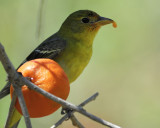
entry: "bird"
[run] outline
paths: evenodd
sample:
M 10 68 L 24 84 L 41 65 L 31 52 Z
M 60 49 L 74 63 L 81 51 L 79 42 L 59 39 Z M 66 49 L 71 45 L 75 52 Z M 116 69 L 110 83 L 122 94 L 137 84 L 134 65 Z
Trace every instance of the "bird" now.
M 93 41 L 97 33 L 101 26 L 112 23 L 116 23 L 111 19 L 107 18 L 101 16 L 95 12 L 90 10 L 79 10 L 69 15 L 60 28 L 59 31 L 54 34 L 41 43 L 37 48 L 33 50 L 25 60 L 21 63 L 19 67 L 27 61 L 39 58 L 48 58 L 53 60 L 57 62 L 64 70 L 67 75 L 68 78 L 70 83 L 71 83 L 76 80 L 79 75 L 80 75 L 90 61 L 92 54 L 92 47 Z M 0 91 L 0 99 L 9 94 L 10 92 L 10 83 L 8 82 L 4 88 Z
M 112 23 L 115 28 L 115 23 L 113 19 L 103 17 L 91 10 L 79 10 L 75 12 L 74 12 L 68 16 L 61 26 L 59 30 L 41 43 L 38 47 L 33 50 L 25 60 L 21 63 L 19 67 L 26 62 L 34 59 L 43 58 L 48 58 L 53 60 L 57 62 L 63 69 L 67 75 L 68 78 L 70 83 L 71 83 L 76 80 L 83 71 L 88 64 L 91 58 L 92 54 L 93 42 L 96 35 L 99 29 L 103 26 Z M 8 82 L 4 88 L 0 91 L 0 99 L 1 99 L 10 93 L 10 82 Z

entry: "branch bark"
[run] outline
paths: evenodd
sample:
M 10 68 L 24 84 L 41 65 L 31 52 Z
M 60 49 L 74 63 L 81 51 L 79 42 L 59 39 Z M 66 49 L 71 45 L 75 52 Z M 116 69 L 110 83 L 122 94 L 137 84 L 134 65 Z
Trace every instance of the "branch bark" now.
M 12 95 L 12 98 L 10 106 L 8 115 L 7 120 L 5 126 L 5 128 L 8 128 L 10 124 L 11 118 L 13 114 L 14 110 L 14 106 L 16 101 L 17 95 L 16 97 L 15 90 Z
M 26 85 L 30 88 L 36 91 L 37 92 L 38 92 L 43 95 L 52 100 L 62 105 L 62 107 L 63 107 L 67 108 L 72 109 L 82 114 L 83 115 L 84 115 L 89 118 L 99 123 L 109 127 L 112 128 L 120 128 L 120 127 L 111 123 L 100 118 L 95 116 L 95 115 L 92 114 L 87 112 L 86 110 L 81 107 L 79 107 L 62 99 L 55 96 L 45 91 L 37 86 L 36 86 L 32 83 L 23 77 L 21 80 L 21 82 L 25 85 Z
M 8 74 L 8 78 L 10 82 L 11 82 L 13 86 L 19 101 L 22 111 L 22 113 L 23 113 L 26 125 L 27 128 L 32 128 L 31 122 L 29 116 L 27 108 L 24 100 L 23 95 L 21 91 L 21 85 L 24 85 L 20 83 L 19 82 L 19 76 L 21 75 L 19 75 L 10 61 L 6 53 L 5 52 L 4 48 L 0 42 L 0 59 L 4 68 L 5 68 L 5 70 Z M 6 120 L 10 120 L 11 116 L 9 114 L 8 118 L 9 117 L 10 118 Z
M 38 13 L 37 27 L 36 35 L 37 39 L 39 39 L 42 31 L 43 15 L 44 9 L 44 5 L 46 1 L 47 0 L 40 0 L 40 5 Z
M 120 127 L 102 119 L 90 113 L 85 110 L 80 106 L 77 106 L 64 100 L 53 95 L 45 91 L 32 83 L 24 77 L 18 73 L 17 72 L 15 69 L 7 56 L 3 47 L 0 42 L 0 59 L 5 69 L 8 74 L 9 78 L 9 81 L 13 84 L 17 97 L 18 95 L 19 100 L 21 103 L 21 107 L 25 120 L 27 128 L 31 128 L 31 125 L 28 113 L 27 114 L 27 109 L 25 104 L 23 100 L 23 96 L 20 88 L 22 84 L 23 85 L 27 85 L 30 89 L 36 90 L 35 91 L 40 93 L 41 94 L 54 101 L 62 105 L 62 107 L 68 108 L 78 112 L 97 122 L 102 124 L 111 128 L 120 128 Z M 18 84 L 18 88 L 17 86 Z
M 74 115 L 75 114 L 71 113 L 71 117 L 70 118 L 72 122 L 73 125 L 79 128 L 85 128 L 78 120 Z
M 75 112 L 76 111 L 71 111 L 73 112 L 68 113 L 64 116 L 55 124 L 50 128 L 56 128 L 60 125 L 67 119 L 68 119 L 71 114 Z M 99 95 L 98 92 L 96 93 L 84 101 L 80 104 L 77 106 L 81 107 L 85 106 L 85 105 L 94 100 L 95 100 L 98 95 Z

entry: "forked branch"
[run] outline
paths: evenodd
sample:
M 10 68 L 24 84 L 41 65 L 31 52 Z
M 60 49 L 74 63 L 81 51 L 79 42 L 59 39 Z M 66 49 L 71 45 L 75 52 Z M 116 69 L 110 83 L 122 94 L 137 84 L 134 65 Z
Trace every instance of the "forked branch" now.
M 80 113 L 85 116 L 95 121 L 111 128 L 120 128 L 120 127 L 102 119 L 88 112 L 81 107 L 83 106 L 91 100 L 87 100 L 78 106 L 75 105 L 66 101 L 51 94 L 45 91 L 32 83 L 24 77 L 17 72 L 13 66 L 5 52 L 5 51 L 1 43 L 0 44 L 0 60 L 9 77 L 9 80 L 14 86 L 15 91 L 21 105 L 21 108 L 25 119 L 26 125 L 27 128 L 31 128 L 32 127 L 30 121 L 30 120 L 25 103 L 23 97 L 22 93 L 20 88 L 21 88 L 22 85 L 26 85 L 31 89 L 35 90 L 35 91 L 40 93 L 41 94 L 54 101 L 62 105 L 62 107 L 64 107 Z M 11 117 L 9 114 L 8 118 L 10 118 Z M 75 119 L 73 115 L 72 117 Z M 74 112 L 70 113 L 73 114 L 73 113 Z M 98 95 L 97 93 L 96 95 Z M 8 120 L 10 119 L 6 119 Z M 68 115 L 67 116 L 68 118 Z

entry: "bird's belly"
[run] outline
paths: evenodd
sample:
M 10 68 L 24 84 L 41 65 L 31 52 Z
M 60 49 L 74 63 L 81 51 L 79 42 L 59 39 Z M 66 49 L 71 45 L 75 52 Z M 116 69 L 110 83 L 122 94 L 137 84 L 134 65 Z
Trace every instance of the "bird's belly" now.
M 87 53 L 78 53 L 74 52 L 67 54 L 63 53 L 65 54 L 61 55 L 62 56 L 57 58 L 59 59 L 56 60 L 61 66 L 63 68 L 69 79 L 70 83 L 74 81 L 82 72 L 87 65 L 90 60 L 92 53 L 93 52 L 88 50 Z

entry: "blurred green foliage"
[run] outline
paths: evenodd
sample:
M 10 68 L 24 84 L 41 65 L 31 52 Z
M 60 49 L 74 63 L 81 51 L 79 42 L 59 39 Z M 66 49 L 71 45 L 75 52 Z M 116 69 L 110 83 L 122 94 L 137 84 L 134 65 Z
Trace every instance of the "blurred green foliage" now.
M 78 104 L 89 96 L 98 91 L 100 95 L 95 102 L 88 104 L 85 108 L 90 112 L 104 119 L 112 122 L 125 128 L 143 128 L 160 127 L 160 121 L 159 117 L 160 113 L 160 104 L 159 100 L 160 94 L 160 67 L 159 69 L 160 61 L 160 39 L 159 35 L 160 31 L 160 13 L 159 9 L 160 1 L 156 0 L 150 1 L 151 0 L 142 1 L 136 0 L 132 1 L 124 0 L 119 1 L 103 0 L 99 1 L 95 0 L 83 0 L 79 1 L 71 0 L 53 0 L 49 0 L 45 2 L 45 10 L 43 13 L 43 18 L 42 29 L 43 31 L 39 40 L 36 39 L 36 33 L 39 7 L 40 1 L 36 0 L 28 0 L 26 1 L 22 0 L 0 0 L 0 40 L 4 46 L 9 57 L 15 66 L 16 68 L 32 50 L 45 39 L 57 31 L 62 23 L 69 14 L 77 10 L 84 9 L 94 10 L 101 15 L 115 20 L 119 26 L 115 30 L 111 25 L 105 26 L 101 29 L 96 37 L 93 51 L 94 51 L 92 59 L 86 69 L 76 82 L 71 85 L 71 91 L 68 100 L 74 104 Z M 33 127 L 43 128 L 45 127 L 49 127 L 57 121 L 61 116 L 59 111 L 47 117 L 32 120 Z M 0 127 L 3 127 L 6 119 L 10 102 L 10 97 L 9 96 L 0 101 Z M 92 121 L 78 114 L 77 115 L 84 126 L 91 128 L 102 128 L 105 127 Z M 0 90 L 5 84 L 6 74 L 0 63 Z M 71 122 L 67 120 L 60 128 L 72 127 Z M 23 119 L 22 120 L 19 127 L 25 127 Z

